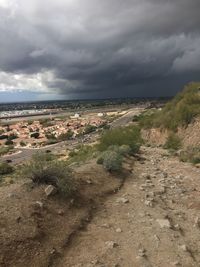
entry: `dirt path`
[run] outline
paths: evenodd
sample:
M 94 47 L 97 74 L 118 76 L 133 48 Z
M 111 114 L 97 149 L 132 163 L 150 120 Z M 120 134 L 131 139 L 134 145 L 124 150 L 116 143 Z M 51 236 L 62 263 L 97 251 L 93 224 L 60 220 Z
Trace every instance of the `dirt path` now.
M 124 186 L 118 194 L 112 196 L 105 202 L 85 231 L 80 232 L 80 234 L 66 251 L 64 256 L 60 261 L 54 264 L 58 267 L 125 267 L 166 267 L 181 266 L 185 267 L 200 266 L 200 218 L 200 185 L 199 181 L 200 175 L 200 170 L 187 163 L 181 163 L 176 159 L 167 156 L 165 150 L 154 148 L 142 148 L 142 153 L 145 158 L 144 162 L 137 162 L 131 175 L 126 182 Z

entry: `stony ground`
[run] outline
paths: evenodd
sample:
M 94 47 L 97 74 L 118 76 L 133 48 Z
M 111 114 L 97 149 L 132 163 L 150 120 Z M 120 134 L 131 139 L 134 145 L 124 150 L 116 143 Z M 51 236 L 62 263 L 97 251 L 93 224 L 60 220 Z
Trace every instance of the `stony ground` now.
M 63 248 L 68 245 L 73 236 L 79 233 L 80 228 L 87 224 L 90 217 L 90 213 L 95 209 L 96 203 L 104 201 L 104 197 L 118 190 L 124 181 L 108 173 L 99 165 L 95 164 L 96 161 L 92 161 L 80 167 L 76 166 L 76 172 L 74 173 L 79 193 L 68 199 L 62 198 L 57 195 L 47 196 L 46 191 L 47 185 L 36 186 L 29 181 L 21 179 L 17 180 L 16 183 L 7 185 L 0 184 L 0 267 L 47 267 L 52 266 L 53 260 L 63 254 Z
M 136 163 L 132 171 L 123 188 L 116 194 L 108 197 L 106 201 L 102 203 L 101 207 L 85 230 L 80 232 L 65 251 L 64 257 L 54 264 L 58 267 L 126 267 L 166 267 L 181 266 L 185 267 L 200 266 L 200 185 L 199 181 L 200 177 L 200 170 L 188 163 L 181 163 L 175 158 L 167 155 L 167 151 L 159 148 L 147 148 L 143 147 L 142 152 L 143 160 Z

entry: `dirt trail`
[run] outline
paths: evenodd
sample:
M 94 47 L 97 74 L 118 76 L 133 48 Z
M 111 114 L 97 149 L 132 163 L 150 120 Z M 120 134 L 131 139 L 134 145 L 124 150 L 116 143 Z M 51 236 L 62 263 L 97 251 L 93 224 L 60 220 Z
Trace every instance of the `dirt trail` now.
M 142 162 L 137 162 L 132 173 L 119 193 L 108 198 L 103 204 L 85 231 L 81 231 L 79 235 L 73 241 L 70 247 L 65 250 L 65 255 L 60 261 L 54 264 L 58 267 L 125 267 L 166 267 L 181 266 L 185 267 L 200 266 L 200 218 L 200 185 L 199 181 L 200 175 L 200 170 L 187 163 L 180 163 L 178 159 L 167 156 L 166 151 L 158 148 L 148 148 L 142 147 L 142 154 L 146 159 Z

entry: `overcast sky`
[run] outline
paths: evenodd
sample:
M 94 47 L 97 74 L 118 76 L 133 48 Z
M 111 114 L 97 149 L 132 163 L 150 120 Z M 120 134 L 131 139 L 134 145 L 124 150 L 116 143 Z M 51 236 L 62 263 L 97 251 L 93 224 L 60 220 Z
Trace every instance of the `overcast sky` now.
M 182 88 L 184 84 L 192 80 L 200 80 L 200 0 L 41 0 L 0 0 L 0 101 L 24 99 L 55 99 L 124 97 L 135 96 L 167 96 L 172 95 Z

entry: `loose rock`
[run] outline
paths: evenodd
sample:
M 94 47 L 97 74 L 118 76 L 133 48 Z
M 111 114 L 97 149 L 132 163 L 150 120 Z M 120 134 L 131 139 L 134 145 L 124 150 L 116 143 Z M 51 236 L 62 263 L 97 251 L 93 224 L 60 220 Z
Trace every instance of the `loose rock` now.
M 45 190 L 45 194 L 48 196 L 56 194 L 57 190 L 55 186 L 51 185 L 50 185 L 46 187 Z
M 170 221 L 167 219 L 159 219 L 155 220 L 157 221 L 161 228 L 166 228 L 170 229 L 171 227 Z

